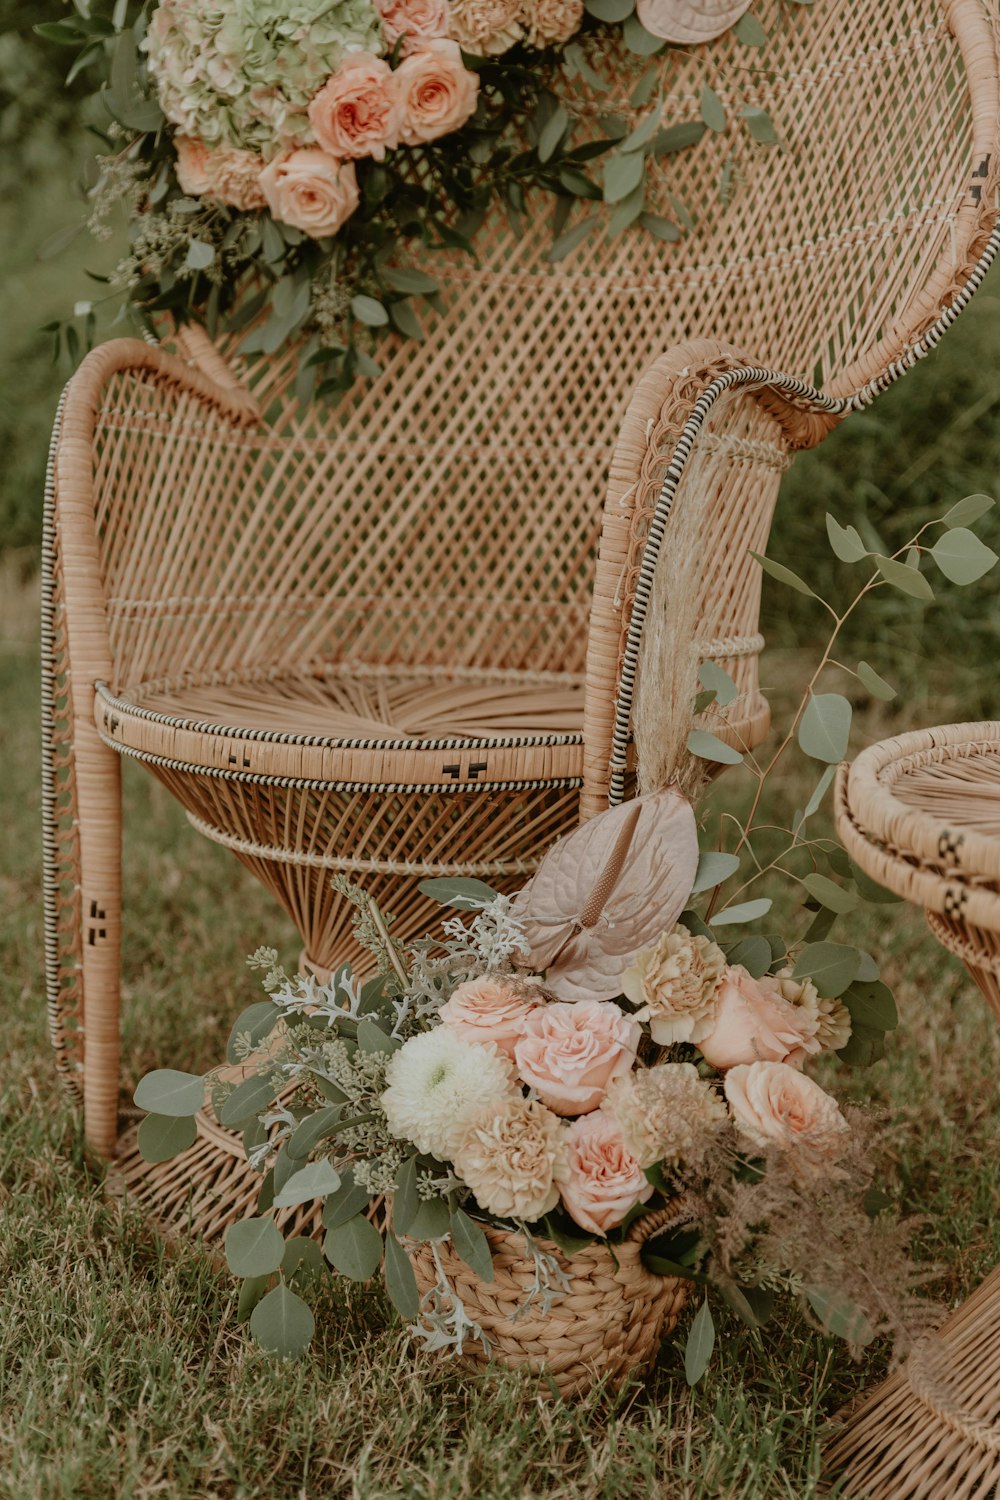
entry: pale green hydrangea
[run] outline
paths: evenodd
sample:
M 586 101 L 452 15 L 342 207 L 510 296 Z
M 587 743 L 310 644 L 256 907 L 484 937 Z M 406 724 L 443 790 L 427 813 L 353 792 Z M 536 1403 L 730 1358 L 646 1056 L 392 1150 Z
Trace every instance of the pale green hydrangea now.
M 160 102 L 167 118 L 184 134 L 210 145 L 228 145 L 254 151 L 268 159 L 289 147 L 314 141 L 307 105 L 349 52 L 366 51 L 380 56 L 385 50 L 379 15 L 369 0 L 221 0 L 214 5 L 203 0 L 163 0 L 153 14 L 144 46 Z

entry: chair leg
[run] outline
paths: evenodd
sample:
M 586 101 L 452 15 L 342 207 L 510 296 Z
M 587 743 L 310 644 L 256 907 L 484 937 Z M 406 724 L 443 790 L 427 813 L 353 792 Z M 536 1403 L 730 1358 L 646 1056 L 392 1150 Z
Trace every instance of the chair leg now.
M 113 1154 L 117 1139 L 120 1068 L 121 840 L 120 758 L 101 742 L 92 724 L 78 724 L 75 743 L 80 877 L 80 924 L 84 1046 L 84 1070 L 83 1081 L 86 1140 L 91 1149 L 105 1158 Z

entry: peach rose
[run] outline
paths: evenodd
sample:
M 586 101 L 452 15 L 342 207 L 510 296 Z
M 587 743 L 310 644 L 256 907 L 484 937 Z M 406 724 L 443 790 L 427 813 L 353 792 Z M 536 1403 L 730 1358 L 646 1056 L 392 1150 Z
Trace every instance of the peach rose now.
M 375 0 L 375 7 L 381 17 L 383 34 L 387 45 L 390 49 L 402 38 L 401 52 L 404 57 L 423 41 L 446 37 L 449 17 L 449 0 Z
M 524 984 L 519 986 L 504 977 L 487 974 L 460 984 L 439 1012 L 441 1021 L 465 1041 L 478 1043 L 491 1042 L 512 1058 L 516 1041 L 524 1034 L 526 1017 L 545 999 L 544 992 Z
M 808 1011 L 789 1004 L 782 995 L 780 983 L 772 975 L 755 980 L 742 965 L 725 968 L 715 995 L 716 1006 L 713 1030 L 696 1044 L 712 1067 L 722 1070 L 757 1061 L 781 1062 L 801 1066 L 805 1055 L 820 1052 L 817 1021 Z
M 777 1062 L 757 1062 L 734 1066 L 726 1075 L 724 1089 L 738 1133 L 755 1149 L 791 1151 L 807 1171 L 832 1164 L 844 1154 L 848 1141 L 849 1127 L 836 1102 L 817 1083 L 788 1064 Z
M 536 1091 L 544 1104 L 561 1116 L 585 1114 L 600 1105 L 612 1081 L 632 1070 L 641 1036 L 641 1026 L 609 1001 L 583 1001 L 579 1002 L 557 1002 L 536 1008 L 524 1020 L 524 1033 L 515 1045 L 514 1056 L 520 1079 Z
M 393 72 L 384 60 L 367 53 L 355 53 L 347 56 L 339 67 L 309 104 L 308 114 L 319 145 L 337 159 L 370 157 L 383 160 L 387 149 L 394 149 L 399 143 L 400 106 Z
M 202 196 L 210 192 L 212 183 L 210 164 L 211 153 L 202 141 L 192 137 L 178 135 L 173 139 L 177 157 L 175 169 L 179 185 L 184 193 L 195 197 Z
M 272 213 L 276 219 L 301 229 L 313 239 L 326 238 L 335 234 L 356 209 L 360 201 L 353 163 L 339 161 L 317 148 L 301 148 L 286 152 L 269 163 L 261 173 L 260 184 Z
M 455 131 L 465 123 L 475 111 L 479 85 L 478 76 L 464 67 L 458 43 L 445 39 L 425 41 L 404 59 L 394 74 L 402 108 L 400 139 L 408 144 L 421 144 Z
M 647 1201 L 654 1191 L 635 1158 L 626 1148 L 618 1122 L 606 1112 L 599 1111 L 574 1121 L 568 1130 L 568 1157 L 566 1175 L 560 1186 L 563 1203 L 573 1220 L 590 1233 L 601 1235 L 622 1222 L 634 1204 Z

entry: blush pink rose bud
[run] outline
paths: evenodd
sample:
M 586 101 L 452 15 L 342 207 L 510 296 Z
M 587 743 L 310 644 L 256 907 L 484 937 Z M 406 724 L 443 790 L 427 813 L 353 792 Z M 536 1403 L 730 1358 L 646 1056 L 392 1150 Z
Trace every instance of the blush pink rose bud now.
M 771 975 L 755 980 L 742 965 L 725 968 L 715 995 L 716 1008 L 713 1029 L 697 1043 L 706 1061 L 719 1070 L 760 1061 L 781 1062 L 800 1067 L 806 1055 L 821 1051 L 817 1020 L 810 1013 L 789 1003 L 782 995 L 780 983 Z
M 737 1132 L 754 1149 L 764 1152 L 771 1150 L 789 1151 L 807 1172 L 833 1164 L 843 1156 L 848 1143 L 849 1127 L 836 1102 L 813 1080 L 787 1064 L 772 1062 L 736 1065 L 726 1075 L 724 1089 Z
M 406 55 L 422 42 L 445 37 L 447 33 L 449 20 L 449 0 L 375 0 L 375 7 L 381 17 L 383 34 L 387 45 L 391 50 L 402 38 L 402 55 Z
M 611 1082 L 629 1072 L 635 1063 L 641 1032 L 640 1025 L 609 1001 L 556 1002 L 533 1010 L 524 1020 L 524 1035 L 515 1043 L 514 1056 L 520 1079 L 534 1090 L 546 1106 L 561 1116 L 580 1115 L 596 1109 L 601 1103 Z
M 178 182 L 183 192 L 194 197 L 204 196 L 211 191 L 212 177 L 209 163 L 211 153 L 202 141 L 192 137 L 178 135 L 173 138 L 177 158 L 175 168 Z
M 526 1019 L 545 998 L 544 992 L 525 985 L 517 986 L 501 976 L 485 975 L 458 985 L 439 1013 L 441 1021 L 465 1041 L 479 1043 L 492 1042 L 508 1056 L 513 1058 L 516 1041 L 524 1035 Z
M 367 53 L 349 54 L 309 104 L 308 114 L 319 145 L 337 159 L 371 157 L 377 160 L 384 159 L 386 150 L 398 146 L 401 110 L 394 75 L 386 62 Z
M 319 239 L 333 236 L 357 209 L 360 199 L 353 163 L 339 161 L 317 148 L 301 148 L 287 152 L 271 161 L 261 173 L 260 184 L 275 219 L 301 229 L 312 238 Z
M 408 144 L 419 144 L 433 140 L 459 129 L 475 111 L 479 86 L 478 76 L 464 67 L 458 43 L 450 40 L 437 39 L 423 43 L 404 59 L 394 74 L 402 109 L 401 140 Z
M 563 1203 L 573 1220 L 588 1232 L 602 1236 L 622 1222 L 635 1204 L 647 1201 L 654 1191 L 635 1158 L 626 1148 L 618 1122 L 603 1110 L 573 1121 L 567 1132 L 568 1151 L 566 1174 L 560 1186 Z

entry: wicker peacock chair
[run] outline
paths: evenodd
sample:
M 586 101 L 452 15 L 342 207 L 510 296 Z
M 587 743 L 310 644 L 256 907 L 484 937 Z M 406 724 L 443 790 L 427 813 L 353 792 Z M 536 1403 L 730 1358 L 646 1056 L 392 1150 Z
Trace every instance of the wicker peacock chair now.
M 535 217 L 520 239 L 501 215 L 483 234 L 480 263 L 451 252 L 433 257 L 443 304 L 424 341 L 387 345 L 384 376 L 330 408 L 297 404 L 295 350 L 251 359 L 191 328 L 163 348 L 123 339 L 98 347 L 70 382 L 56 424 L 45 528 L 45 868 L 49 1021 L 61 1071 L 84 1100 L 88 1143 L 114 1155 L 119 1101 L 120 766 L 123 755 L 144 763 L 181 799 L 196 829 L 230 848 L 274 893 L 299 926 L 307 959 L 318 971 L 355 956 L 348 906 L 330 885 L 336 871 L 363 883 L 411 934 L 434 916 L 416 890 L 421 877 L 467 871 L 505 890 L 520 886 L 554 837 L 632 791 L 637 767 L 631 719 L 635 687 L 687 725 L 691 645 L 734 675 L 741 695 L 723 736 L 753 746 L 769 728 L 757 671 L 760 572 L 748 552 L 765 548 L 782 469 L 851 410 L 863 407 L 938 342 L 980 282 L 998 245 L 997 0 L 761 0 L 757 14 L 773 36 L 762 54 L 728 37 L 666 58 L 665 124 L 693 118 L 705 82 L 728 102 L 730 126 L 661 164 L 658 211 L 673 215 L 668 194 L 697 208 L 700 224 L 673 245 L 638 230 L 591 238 L 557 265 L 546 260 L 552 230 Z M 139 1164 L 130 1134 L 116 1147 L 128 1181 L 176 1219 L 212 1236 L 252 1204 L 239 1144 L 208 1123 L 194 1148 L 168 1170 Z M 580 111 L 628 113 L 637 60 L 607 59 L 608 92 L 579 99 Z M 767 110 L 781 144 L 755 144 L 738 119 L 745 105 Z M 689 518 L 684 567 L 670 572 L 671 545 Z M 192 1169 L 207 1185 L 196 1212 L 186 1199 Z

